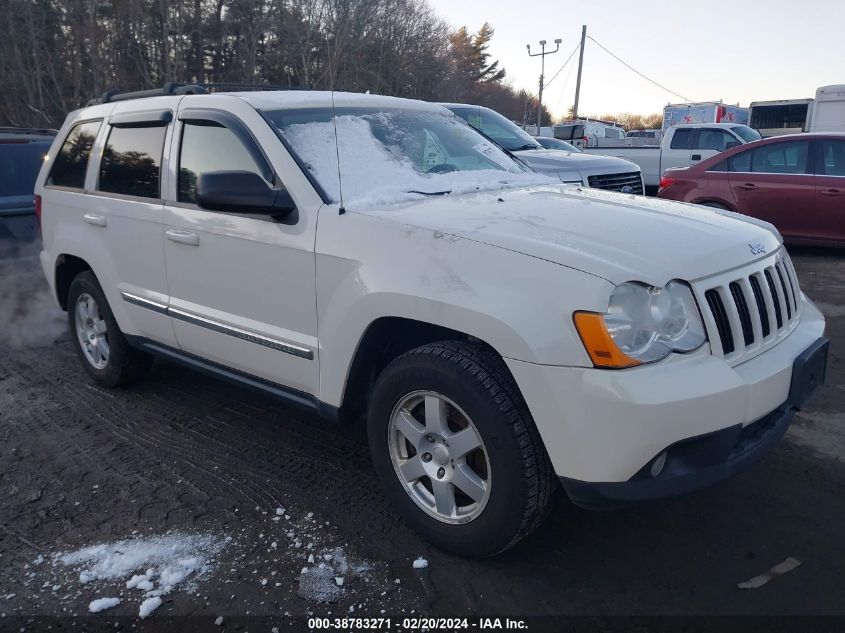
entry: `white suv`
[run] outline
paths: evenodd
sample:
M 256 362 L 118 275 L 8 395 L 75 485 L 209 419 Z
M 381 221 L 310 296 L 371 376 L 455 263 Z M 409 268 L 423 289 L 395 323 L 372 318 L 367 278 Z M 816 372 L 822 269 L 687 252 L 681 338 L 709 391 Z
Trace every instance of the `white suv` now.
M 371 95 L 293 91 L 197 94 L 198 88 L 169 86 L 162 96 L 118 95 L 69 115 L 39 176 L 36 191 L 43 235 L 41 262 L 59 305 L 65 309 L 83 368 L 101 386 L 125 385 L 149 370 L 155 353 L 270 394 L 344 424 L 366 417 L 372 458 L 390 499 L 413 528 L 442 548 L 473 556 L 493 555 L 516 543 L 540 522 L 559 481 L 575 504 L 591 507 L 618 505 L 692 490 L 724 478 L 753 461 L 783 434 L 797 408 L 824 378 L 827 346 L 822 315 L 802 293 L 780 237 L 770 225 L 725 212 L 566 185 L 530 171 L 439 105 Z

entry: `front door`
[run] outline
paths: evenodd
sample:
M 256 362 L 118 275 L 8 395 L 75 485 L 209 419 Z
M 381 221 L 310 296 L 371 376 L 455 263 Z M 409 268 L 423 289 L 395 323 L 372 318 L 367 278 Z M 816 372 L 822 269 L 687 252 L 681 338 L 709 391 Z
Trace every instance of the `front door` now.
M 731 187 L 739 212 L 771 222 L 784 236 L 802 238 L 811 234 L 815 218 L 815 185 L 812 170 L 812 157 L 808 140 L 764 144 L 754 149 L 734 155 L 729 161 Z
M 284 186 L 284 175 L 274 172 L 265 150 L 250 130 L 258 128 L 267 135 L 265 142 L 279 144 L 272 151 L 285 151 L 264 121 L 253 108 L 245 103 L 222 110 L 181 109 L 172 150 L 176 185 L 164 207 L 163 232 L 166 266 L 171 297 L 170 310 L 178 344 L 183 351 L 308 395 L 317 395 L 318 387 L 314 234 L 317 209 L 301 209 L 283 223 L 267 218 L 204 210 L 196 204 L 196 181 L 203 172 L 238 170 L 255 172 L 271 185 Z

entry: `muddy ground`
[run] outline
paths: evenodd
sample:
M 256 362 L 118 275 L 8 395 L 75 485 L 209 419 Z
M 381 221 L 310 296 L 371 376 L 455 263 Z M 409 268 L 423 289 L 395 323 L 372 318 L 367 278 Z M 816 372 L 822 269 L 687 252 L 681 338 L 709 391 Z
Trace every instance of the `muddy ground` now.
M 146 381 L 130 389 L 106 390 L 92 385 L 80 368 L 59 314 L 45 298 L 46 289 L 32 251 L 0 247 L 0 316 L 6 325 L 0 337 L 0 621 L 39 623 L 30 616 L 85 616 L 93 599 L 120 595 L 123 602 L 100 617 L 137 616 L 141 594 L 125 589 L 125 578 L 80 584 L 78 568 L 61 564 L 55 555 L 89 545 L 166 533 L 215 535 L 227 544 L 206 572 L 168 594 L 152 617 L 191 614 L 226 618 L 249 614 L 280 618 L 311 614 L 424 615 L 607 614 L 845 615 L 845 531 L 845 373 L 845 254 L 835 251 L 793 249 L 802 288 L 827 314 L 831 351 L 828 381 L 809 409 L 799 414 L 785 439 L 751 469 L 722 484 L 688 496 L 612 512 L 585 512 L 560 499 L 545 526 L 510 552 L 490 561 L 469 561 L 434 550 L 410 531 L 384 503 L 362 439 L 263 397 L 161 361 Z M 331 603 L 300 596 L 300 577 L 310 554 L 342 553 L 358 571 L 347 571 Z M 739 590 L 736 584 L 763 573 L 790 556 L 802 565 L 755 590 Z M 411 565 L 420 556 L 430 564 L 419 571 Z

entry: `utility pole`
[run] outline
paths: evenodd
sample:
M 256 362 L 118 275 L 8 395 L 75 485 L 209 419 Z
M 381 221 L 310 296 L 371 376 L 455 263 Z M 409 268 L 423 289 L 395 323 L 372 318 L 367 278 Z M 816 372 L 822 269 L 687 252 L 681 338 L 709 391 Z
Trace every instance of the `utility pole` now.
M 582 29 L 581 41 L 579 53 L 579 63 L 577 75 L 575 98 L 573 109 L 573 119 L 577 119 L 579 106 L 580 92 L 583 64 L 584 54 L 587 26 L 583 24 Z
M 556 48 L 552 51 L 546 52 L 545 50 L 546 40 L 540 40 L 541 52 L 539 53 L 531 53 L 530 43 L 527 47 L 529 56 L 533 57 L 540 56 L 541 58 L 541 72 L 539 80 L 538 102 L 537 123 L 537 136 L 540 136 L 540 134 L 542 123 L 542 99 L 544 83 L 544 68 L 545 56 L 558 52 L 562 41 L 561 39 L 555 39 Z

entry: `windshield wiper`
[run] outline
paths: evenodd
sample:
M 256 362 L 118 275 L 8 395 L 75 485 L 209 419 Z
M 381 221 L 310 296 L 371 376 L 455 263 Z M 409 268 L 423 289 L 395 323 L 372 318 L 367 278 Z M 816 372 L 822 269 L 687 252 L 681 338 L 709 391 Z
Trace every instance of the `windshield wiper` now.
M 519 151 L 535 149 L 540 149 L 543 147 L 538 144 L 526 144 L 515 148 L 513 148 L 509 151 Z
M 434 192 L 428 192 L 422 191 L 413 190 L 405 192 L 407 193 L 418 194 L 428 196 L 439 196 L 451 194 L 451 190 L 438 191 Z

